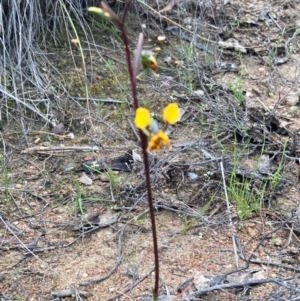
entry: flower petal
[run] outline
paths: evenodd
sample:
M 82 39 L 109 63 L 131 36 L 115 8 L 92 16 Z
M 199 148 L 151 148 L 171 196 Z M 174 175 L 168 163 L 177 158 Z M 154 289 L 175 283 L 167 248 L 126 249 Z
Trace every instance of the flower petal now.
M 159 130 L 156 134 L 152 133 L 151 135 L 150 142 L 149 140 L 147 151 L 157 151 L 161 150 L 164 146 L 166 146 L 170 148 L 170 143 L 169 138 L 166 133 L 161 130 Z
M 151 120 L 150 112 L 148 109 L 140 107 L 136 110 L 135 123 L 136 127 L 142 130 L 146 129 L 150 124 Z
M 177 103 L 171 103 L 166 107 L 164 108 L 163 113 L 163 120 L 168 124 L 172 125 L 176 123 L 179 120 L 180 116 L 180 110 Z

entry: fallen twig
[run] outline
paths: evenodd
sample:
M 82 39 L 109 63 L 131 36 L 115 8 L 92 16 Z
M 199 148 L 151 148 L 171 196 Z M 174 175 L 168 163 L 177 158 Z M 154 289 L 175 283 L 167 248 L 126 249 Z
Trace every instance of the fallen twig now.
M 290 280 L 290 278 L 288 279 L 284 279 L 272 278 L 269 278 L 265 279 L 260 279 L 242 282 L 239 282 L 224 284 L 217 285 L 203 289 L 191 294 L 189 297 L 189 301 L 193 298 L 195 298 L 212 291 L 217 290 L 223 290 L 229 288 L 258 285 L 261 284 L 270 283 L 272 282 L 278 284 L 287 288 L 290 288 L 284 283 L 286 280 Z
M 47 147 L 41 146 L 36 146 L 28 148 L 22 151 L 21 150 L 21 154 L 32 154 L 40 152 L 63 152 L 82 151 L 98 151 L 102 149 L 96 146 L 66 146 L 62 145 L 60 146 L 45 146 Z
M 56 291 L 51 293 L 53 297 L 63 298 L 68 297 L 74 295 L 81 295 L 85 297 L 87 297 L 91 295 L 90 293 L 84 291 L 73 289 L 63 289 L 65 290 Z
M 121 230 L 118 240 L 118 254 L 117 259 L 115 264 L 112 268 L 107 274 L 102 277 L 94 279 L 84 282 L 79 283 L 80 286 L 86 286 L 104 281 L 105 280 L 111 276 L 121 263 L 123 258 L 122 249 L 122 237 L 127 225 L 125 225 Z
M 114 301 L 118 299 L 128 292 L 132 290 L 132 289 L 143 281 L 154 271 L 154 266 L 149 272 L 149 273 L 145 275 L 141 278 L 139 279 L 134 283 L 126 289 L 125 288 L 124 292 L 117 295 L 107 300 L 108 301 Z
M 226 183 L 225 178 L 224 168 L 223 166 L 223 162 L 221 159 L 220 164 L 221 172 L 223 181 L 223 185 L 224 189 L 225 198 L 227 206 L 227 209 L 229 221 L 229 225 L 232 231 L 232 236 L 233 248 L 235 257 L 235 261 L 237 268 L 239 265 L 239 264 L 237 252 L 237 248 L 235 240 L 235 233 L 236 231 L 233 225 L 232 220 L 231 214 L 229 201 L 228 196 Z
M 92 98 L 88 98 L 89 101 L 100 102 L 117 103 L 123 103 L 123 101 L 119 100 L 115 100 L 108 98 L 104 99 Z M 73 99 L 74 100 L 80 101 L 83 100 L 85 100 L 86 102 L 87 98 L 85 97 L 75 97 L 71 96 L 69 97 Z

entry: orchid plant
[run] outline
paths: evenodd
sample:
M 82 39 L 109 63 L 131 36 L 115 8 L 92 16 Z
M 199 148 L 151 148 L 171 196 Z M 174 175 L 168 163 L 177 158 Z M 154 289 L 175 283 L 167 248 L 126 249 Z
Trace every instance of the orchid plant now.
M 156 120 L 151 117 L 151 113 L 148 108 L 140 107 L 137 96 L 136 78 L 137 78 L 140 65 L 142 64 L 143 68 L 149 71 L 157 72 L 158 66 L 155 57 L 151 54 L 142 50 L 144 38 L 142 32 L 139 37 L 135 53 L 135 59 L 133 65 L 131 59 L 131 53 L 129 48 L 128 37 L 125 28 L 125 20 L 132 0 L 128 0 L 126 3 L 122 19 L 119 18 L 105 2 L 101 1 L 101 8 L 97 7 L 90 7 L 88 11 L 96 14 L 107 20 L 111 21 L 120 31 L 124 45 L 132 91 L 133 100 L 135 111 L 135 126 L 139 129 L 141 140 L 141 145 L 143 153 L 146 183 L 151 221 L 152 228 L 153 244 L 155 264 L 155 284 L 153 290 L 153 300 L 158 300 L 159 272 L 158 247 L 154 212 L 150 176 L 150 171 L 148 159 L 149 152 L 154 151 L 159 151 L 164 147 L 171 148 L 170 140 L 166 132 L 166 128 L 170 125 L 174 125 L 180 118 L 180 110 L 177 103 L 171 103 L 164 108 L 162 114 L 162 118 L 164 122 L 164 126 L 160 129 Z

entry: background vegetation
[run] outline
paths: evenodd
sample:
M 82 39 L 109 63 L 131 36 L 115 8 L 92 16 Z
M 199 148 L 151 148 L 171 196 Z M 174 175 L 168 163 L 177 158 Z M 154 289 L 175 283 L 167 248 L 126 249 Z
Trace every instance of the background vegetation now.
M 186 291 L 191 301 L 200 297 L 205 300 L 296 300 L 299 295 L 299 135 L 300 131 L 299 94 L 300 63 L 299 50 L 299 1 L 171 1 L 134 1 L 129 11 L 126 27 L 132 52 L 135 48 L 139 31 L 145 34 L 144 49 L 153 51 L 158 63 L 158 74 L 141 74 L 138 80 L 138 94 L 142 105 L 151 105 L 151 112 L 160 125 L 162 109 L 170 102 L 179 103 L 182 115 L 179 123 L 167 129 L 174 149 L 150 154 L 151 180 L 158 232 L 162 283 L 159 289 L 160 294 L 174 296 L 186 278 L 203 279 L 208 275 L 220 282 L 211 282 L 205 289 L 194 280 L 195 287 Z M 84 296 L 89 300 L 115 300 L 121 296 L 137 300 L 145 295 L 151 296 L 153 258 L 145 196 L 145 183 L 143 167 L 138 158 L 141 152 L 139 139 L 133 124 L 134 116 L 124 50 L 119 31 L 112 24 L 87 14 L 87 6 L 98 6 L 98 1 L 68 0 L 45 1 L 39 0 L 24 1 L 4 0 L 0 4 L 0 235 L 0 281 L 4 300 L 48 300 L 56 298 L 65 289 L 69 289 L 69 298 L 79 300 Z M 121 17 L 124 9 L 124 1 L 110 1 L 113 10 Z

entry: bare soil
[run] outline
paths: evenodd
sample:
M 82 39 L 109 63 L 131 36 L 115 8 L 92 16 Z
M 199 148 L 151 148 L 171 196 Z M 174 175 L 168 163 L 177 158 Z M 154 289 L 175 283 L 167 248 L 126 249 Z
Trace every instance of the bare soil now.
M 300 293 L 299 154 L 300 39 L 296 32 L 300 27 L 299 1 L 229 1 L 225 6 L 219 1 L 177 1 L 155 1 L 152 6 L 156 12 L 139 4 L 129 17 L 128 31 L 133 43 L 141 29 L 140 24 L 145 24 L 145 49 L 161 48 L 156 54 L 159 65 L 159 78 L 149 74 L 142 75 L 138 83 L 140 102 L 145 103 L 148 99 L 155 118 L 161 123 L 161 111 L 167 103 L 176 101 L 184 111 L 181 121 L 169 130 L 173 148 L 150 155 L 152 183 L 158 235 L 160 267 L 160 300 L 297 300 Z M 151 229 L 142 164 L 136 160 L 130 172 L 114 169 L 113 176 L 105 171 L 88 173 L 84 166 L 91 161 L 111 163 L 113 159 L 141 151 L 133 124 L 134 116 L 122 44 L 118 39 L 105 33 L 85 54 L 90 60 L 88 80 L 84 74 L 80 54 L 74 50 L 76 69 L 66 53 L 53 49 L 50 59 L 54 64 L 59 61 L 61 75 L 69 92 L 68 102 L 64 93 L 54 100 L 54 114 L 65 129 L 56 131 L 27 116 L 23 120 L 32 126 L 26 137 L 21 128 L 11 123 L 2 123 L 1 138 L 2 156 L 7 162 L 2 171 L 0 210 L 0 300 L 145 300 L 151 296 L 154 283 L 154 260 Z M 257 206 L 250 203 L 244 209 L 247 214 L 241 218 L 240 200 L 248 200 L 247 195 L 252 194 Z M 243 184 L 244 192 L 234 196 L 229 190 L 234 186 L 232 181 Z M 88 84 L 93 101 L 86 103 L 81 82 Z M 267 156 L 267 173 L 259 173 L 262 155 Z M 192 297 L 192 294 L 216 285 L 221 287 Z M 205 49 L 193 47 L 187 36 L 204 45 Z M 92 184 L 82 183 L 82 176 L 90 177 Z M 190 278 L 191 285 L 184 284 L 182 293 L 177 289 Z M 157 36 L 165 36 L 165 42 L 159 44 Z M 182 34 L 170 27 L 182 26 Z M 227 187 L 229 206 L 227 206 L 224 181 Z M 162 19 L 157 12 L 165 8 Z M 223 48 L 217 41 L 228 43 Z

